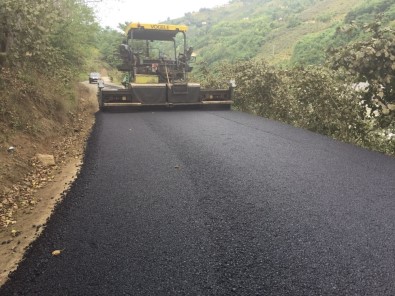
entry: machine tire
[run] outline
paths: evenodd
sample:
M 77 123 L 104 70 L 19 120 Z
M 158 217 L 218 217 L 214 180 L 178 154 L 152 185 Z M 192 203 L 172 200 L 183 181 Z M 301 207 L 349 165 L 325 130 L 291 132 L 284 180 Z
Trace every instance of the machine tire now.
M 100 89 L 97 95 L 99 108 L 99 109 L 101 112 L 105 112 L 105 108 L 106 109 L 103 103 L 102 98 L 102 93 Z

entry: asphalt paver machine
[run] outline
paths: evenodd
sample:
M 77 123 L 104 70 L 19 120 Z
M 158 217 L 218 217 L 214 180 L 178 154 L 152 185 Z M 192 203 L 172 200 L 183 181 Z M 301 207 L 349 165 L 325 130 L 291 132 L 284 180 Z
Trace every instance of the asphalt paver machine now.
M 111 87 L 100 81 L 98 95 L 99 106 L 102 111 L 111 107 L 126 106 L 132 107 L 157 106 L 167 107 L 186 106 L 194 106 L 198 107 L 209 106 L 220 106 L 224 108 L 231 108 L 234 83 L 230 82 L 228 89 L 203 89 L 200 84 L 189 82 L 188 75 L 192 70 L 191 63 L 194 59 L 193 49 L 187 46 L 187 40 L 186 35 L 187 27 L 182 25 L 158 24 L 149 24 L 131 23 L 125 28 L 126 39 L 120 47 L 120 54 L 123 64 L 117 68 L 125 73 L 125 78 L 123 82 L 124 88 Z

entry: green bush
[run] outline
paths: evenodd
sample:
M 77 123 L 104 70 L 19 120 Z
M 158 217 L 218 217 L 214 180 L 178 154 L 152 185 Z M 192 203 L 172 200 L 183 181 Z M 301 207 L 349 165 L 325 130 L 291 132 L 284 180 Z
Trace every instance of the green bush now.
M 352 43 L 344 47 L 332 51 L 331 64 L 334 69 L 342 69 L 348 73 L 349 77 L 352 77 L 355 83 L 362 82 L 368 82 L 366 92 L 362 94 L 363 98 L 363 104 L 375 112 L 374 122 L 378 128 L 395 130 L 395 112 L 391 109 L 391 105 L 395 104 L 395 67 L 394 63 L 395 59 L 395 31 L 387 27 L 383 27 L 381 21 L 376 21 L 362 27 L 370 37 L 364 40 Z M 360 26 L 355 25 L 355 30 L 363 30 Z
M 306 68 L 295 68 L 284 72 L 285 76 L 284 81 L 287 88 L 288 97 L 292 98 L 292 106 L 291 110 L 293 117 L 293 124 L 321 134 L 327 135 L 339 140 L 356 143 L 361 138 L 367 137 L 368 133 L 367 124 L 363 116 L 364 110 L 360 103 L 359 95 L 353 89 L 350 84 L 338 78 L 338 74 L 334 71 L 325 68 L 313 67 Z
M 273 67 L 262 61 L 236 64 L 237 71 L 235 75 L 237 85 L 235 106 L 245 111 L 253 112 L 259 115 L 288 123 L 345 141 L 354 141 L 362 135 L 366 130 L 358 95 L 343 81 L 336 78 L 336 72 L 327 69 L 314 67 L 306 68 L 298 68 L 283 70 Z
M 341 141 L 352 143 L 360 146 L 394 155 L 395 140 L 388 140 L 379 130 L 374 128 L 374 123 L 371 118 L 366 118 L 366 110 L 361 101 L 361 94 L 355 91 L 352 81 L 348 81 L 344 73 L 320 67 L 298 67 L 284 70 L 269 64 L 263 60 L 256 60 L 252 61 L 240 61 L 233 63 L 220 63 L 213 69 L 209 69 L 206 64 L 200 65 L 201 76 L 194 77 L 203 82 L 206 87 L 224 87 L 226 81 L 232 78 L 236 80 L 236 87 L 234 97 L 234 108 L 268 118 L 274 119 L 319 133 Z
M 348 13 L 345 18 L 344 22 L 348 24 L 352 23 L 353 21 L 366 22 L 370 22 L 374 20 L 378 14 L 385 13 L 388 20 L 394 20 L 393 14 L 395 8 L 395 4 L 393 0 L 370 0 L 372 1 L 367 1 Z

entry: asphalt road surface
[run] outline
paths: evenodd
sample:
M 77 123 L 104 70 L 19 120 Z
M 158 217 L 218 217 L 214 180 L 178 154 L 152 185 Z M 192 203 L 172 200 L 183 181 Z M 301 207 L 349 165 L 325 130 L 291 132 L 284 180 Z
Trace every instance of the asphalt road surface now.
M 227 111 L 156 111 L 135 113 L 98 113 L 96 125 L 88 144 L 86 159 L 80 175 L 63 202 L 57 208 L 41 237 L 33 244 L 24 261 L 0 291 L 0 295 L 395 295 L 395 159 L 339 142 L 313 133 L 242 113 Z M 64 248 L 60 256 L 52 256 L 51 251 Z

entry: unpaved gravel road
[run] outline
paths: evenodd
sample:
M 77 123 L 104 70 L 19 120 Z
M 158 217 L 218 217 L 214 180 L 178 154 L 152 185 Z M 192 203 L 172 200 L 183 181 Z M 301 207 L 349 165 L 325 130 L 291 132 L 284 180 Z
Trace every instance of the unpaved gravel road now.
M 156 111 L 135 113 L 98 113 L 80 175 L 63 201 L 58 207 L 43 233 L 27 253 L 26 258 L 7 284 L 0 289 L 0 295 L 395 295 L 395 159 L 331 140 L 325 137 L 258 117 L 230 111 Z M 59 256 L 52 256 L 51 251 L 64 250 Z

